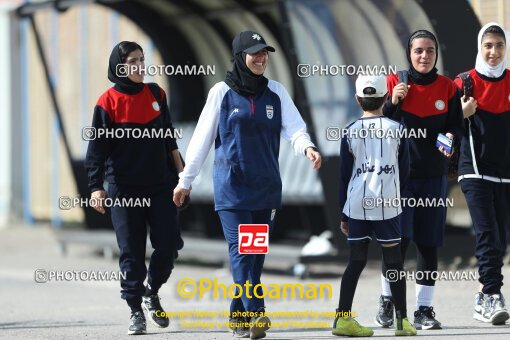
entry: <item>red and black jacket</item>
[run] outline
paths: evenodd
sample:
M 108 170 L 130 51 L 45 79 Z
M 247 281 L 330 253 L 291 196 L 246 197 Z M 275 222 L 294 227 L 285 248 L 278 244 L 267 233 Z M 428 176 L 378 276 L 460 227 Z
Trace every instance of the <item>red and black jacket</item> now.
M 409 138 L 409 146 L 411 170 L 410 178 L 427 178 L 447 175 L 448 163 L 448 158 L 441 153 L 436 146 L 437 134 L 451 132 L 454 136 L 454 145 L 458 145 L 463 133 L 463 117 L 459 91 L 451 80 L 444 76 L 440 75 L 431 83 L 424 85 L 408 82 L 410 87 L 407 95 L 401 103 L 396 106 L 391 103 L 391 97 L 393 89 L 398 83 L 398 75 L 387 75 L 387 84 L 389 92 L 389 98 L 383 109 L 384 115 L 394 118 L 398 117 L 403 122 L 407 129 L 426 129 L 426 138 Z
M 498 78 L 486 77 L 473 69 L 468 71 L 473 83 L 473 92 L 472 96 L 477 102 L 477 108 L 474 115 L 464 120 L 466 132 L 462 141 L 459 162 L 459 175 L 471 175 L 476 173 L 472 155 L 474 153 L 478 173 L 482 175 L 510 179 L 510 74 L 507 70 Z M 462 91 L 462 81 L 459 77 L 453 81 Z M 471 131 L 474 149 L 472 153 L 469 137 Z
M 106 181 L 125 187 L 155 187 L 170 184 L 177 181 L 177 174 L 169 153 L 178 148 L 174 136 L 167 138 L 129 138 L 126 132 L 123 138 L 108 138 L 104 135 L 89 142 L 85 163 L 88 174 L 90 191 L 103 190 L 103 182 L 106 176 Z M 161 98 L 155 98 L 148 84 L 144 84 L 143 88 L 138 93 L 129 93 L 117 85 L 109 89 L 101 95 L 94 110 L 92 127 L 97 129 L 102 128 L 112 131 L 116 129 L 169 129 L 174 132 L 164 90 L 160 89 Z

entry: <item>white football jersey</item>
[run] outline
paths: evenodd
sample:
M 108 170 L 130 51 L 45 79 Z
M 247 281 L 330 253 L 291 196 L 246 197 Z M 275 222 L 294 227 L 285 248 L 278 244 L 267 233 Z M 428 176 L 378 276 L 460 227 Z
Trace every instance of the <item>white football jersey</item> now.
M 401 124 L 386 117 L 363 117 L 359 119 L 345 129 L 342 143 L 347 143 L 341 150 L 341 162 L 352 165 L 345 203 L 342 212 L 350 218 L 361 220 L 384 220 L 396 217 L 403 211 L 400 205 L 400 171 L 407 171 L 403 175 L 407 176 L 409 170 L 407 143 L 405 139 L 405 127 Z M 407 153 L 401 157 L 407 163 L 407 167 L 399 163 L 399 151 Z M 344 172 L 349 172 L 349 168 L 344 168 Z M 402 143 L 406 144 L 403 150 Z M 400 169 L 401 165 L 405 169 Z

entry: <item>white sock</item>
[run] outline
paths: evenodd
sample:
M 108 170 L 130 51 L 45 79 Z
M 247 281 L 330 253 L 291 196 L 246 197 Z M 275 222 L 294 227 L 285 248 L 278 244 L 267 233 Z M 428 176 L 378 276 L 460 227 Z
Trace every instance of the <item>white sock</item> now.
M 416 285 L 416 310 L 418 310 L 420 306 L 424 306 L 429 307 L 432 305 L 433 296 L 434 294 L 435 286 L 428 286 L 417 284 Z
M 391 297 L 392 295 L 389 282 L 381 272 L 381 281 L 382 295 Z

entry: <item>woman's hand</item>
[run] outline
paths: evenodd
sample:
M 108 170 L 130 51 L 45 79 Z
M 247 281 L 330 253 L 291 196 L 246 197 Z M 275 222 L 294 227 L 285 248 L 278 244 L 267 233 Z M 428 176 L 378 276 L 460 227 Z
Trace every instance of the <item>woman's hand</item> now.
M 442 147 L 444 146 L 441 146 L 438 148 L 440 152 L 441 152 L 448 158 L 450 158 L 452 156 L 453 152 L 451 153 L 449 153 Z M 452 134 L 448 132 L 444 135 L 451 140 L 453 140 L 453 134 Z M 453 151 L 453 149 L 451 150 Z
M 91 193 L 91 204 L 94 209 L 98 212 L 102 214 L 105 214 L 105 210 L 103 205 L 106 194 L 104 190 L 98 190 Z
M 407 95 L 410 85 L 406 85 L 405 83 L 399 83 L 393 88 L 392 97 L 392 102 L 393 106 L 398 104 L 400 100 L 404 99 Z
M 312 161 L 313 169 L 319 169 L 321 166 L 321 156 L 319 152 L 310 147 L 309 146 L 306 150 L 306 157 Z
M 472 97 L 466 98 L 464 94 L 461 101 L 464 118 L 468 118 L 474 114 L 477 108 L 477 101 Z
M 178 186 L 174 189 L 173 196 L 173 201 L 176 206 L 179 207 L 184 203 L 186 196 L 189 196 L 191 191 L 192 190 L 182 188 Z

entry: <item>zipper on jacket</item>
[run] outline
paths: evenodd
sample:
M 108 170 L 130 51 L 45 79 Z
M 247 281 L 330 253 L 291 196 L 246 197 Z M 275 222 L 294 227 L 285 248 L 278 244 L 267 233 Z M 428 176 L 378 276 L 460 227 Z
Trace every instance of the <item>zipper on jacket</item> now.
M 253 96 L 250 96 L 251 108 L 251 114 L 252 114 L 256 113 L 254 111 L 254 107 Z

